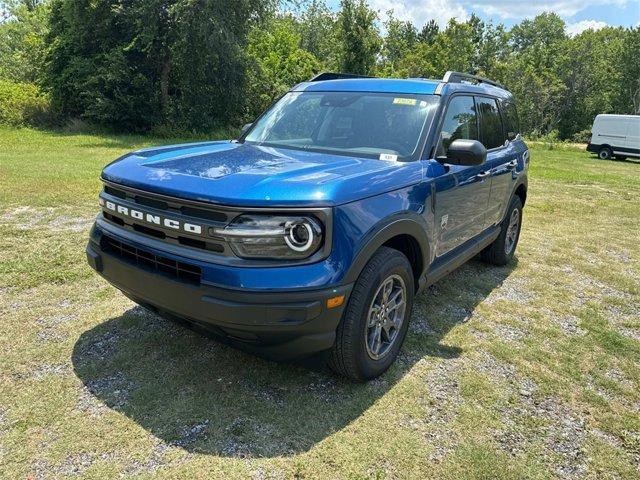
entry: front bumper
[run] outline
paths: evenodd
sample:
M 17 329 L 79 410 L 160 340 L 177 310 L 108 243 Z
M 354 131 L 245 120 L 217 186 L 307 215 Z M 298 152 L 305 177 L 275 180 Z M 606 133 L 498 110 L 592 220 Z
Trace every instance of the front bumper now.
M 158 311 L 159 313 L 180 318 L 204 328 L 213 334 L 229 342 L 272 358 L 283 359 L 299 358 L 329 349 L 335 341 L 336 330 L 353 284 L 331 288 L 308 290 L 256 292 L 222 288 L 200 282 L 184 282 L 174 278 L 169 278 L 160 272 L 120 257 L 105 247 L 101 241 L 101 235 L 92 235 L 86 250 L 89 265 L 110 283 L 134 301 Z M 345 294 L 345 302 L 339 307 L 327 309 L 327 299 Z M 269 275 L 269 269 L 265 269 L 265 275 Z

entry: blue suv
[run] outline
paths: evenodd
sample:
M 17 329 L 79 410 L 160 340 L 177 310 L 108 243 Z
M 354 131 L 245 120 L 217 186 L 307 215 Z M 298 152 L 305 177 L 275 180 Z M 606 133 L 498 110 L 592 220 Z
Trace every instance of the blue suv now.
M 290 359 L 323 352 L 334 371 L 360 382 L 380 375 L 393 363 L 405 338 L 415 295 L 475 255 L 500 266 L 510 261 L 517 245 L 527 193 L 528 149 L 519 134 L 516 108 L 511 94 L 494 81 L 450 71 L 442 80 L 361 78 L 353 75 L 326 73 L 293 88 L 243 131 L 238 140 L 185 144 L 139 150 L 123 156 L 102 170 L 101 211 L 91 232 L 86 254 L 90 265 L 130 299 L 169 318 L 179 319 L 234 344 L 274 358 Z

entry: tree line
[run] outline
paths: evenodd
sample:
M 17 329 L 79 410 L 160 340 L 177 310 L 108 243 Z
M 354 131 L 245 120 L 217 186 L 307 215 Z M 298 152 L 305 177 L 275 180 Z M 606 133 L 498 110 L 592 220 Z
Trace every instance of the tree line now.
M 473 14 L 467 21 L 452 20 L 442 29 L 433 19 L 422 26 L 398 19 L 389 11 L 383 18 L 363 0 L 342 0 L 337 11 L 330 10 L 323 0 L 235 0 L 231 2 L 213 0 L 0 0 L 0 123 L 63 122 L 68 119 L 78 119 L 119 130 L 163 132 L 209 132 L 250 121 L 286 90 L 322 71 L 337 71 L 376 76 L 440 78 L 448 69 L 481 75 L 502 82 L 517 98 L 523 132 L 531 136 L 553 135 L 563 139 L 580 139 L 598 113 L 640 113 L 640 28 L 609 27 L 568 37 L 563 20 L 554 13 L 544 13 L 507 29 L 504 25 L 483 21 Z

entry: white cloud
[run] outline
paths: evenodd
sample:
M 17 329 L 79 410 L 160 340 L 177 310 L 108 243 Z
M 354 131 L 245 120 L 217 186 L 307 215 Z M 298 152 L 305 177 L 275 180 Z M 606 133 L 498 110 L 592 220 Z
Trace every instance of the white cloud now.
M 595 31 L 603 28 L 608 26 L 607 22 L 592 20 L 584 20 L 574 23 L 566 23 L 566 31 L 569 36 L 575 36 L 583 32 L 583 31 L 591 29 Z
M 382 20 L 386 20 L 386 11 L 393 10 L 395 17 L 404 20 L 411 20 L 418 28 L 431 19 L 436 20 L 441 27 L 445 26 L 449 19 L 454 18 L 463 21 L 467 19 L 472 12 L 480 13 L 498 20 L 510 19 L 521 20 L 525 18 L 531 18 L 543 12 L 554 12 L 564 18 L 570 17 L 589 7 L 598 6 L 620 7 L 632 0 L 491 0 L 368 0 L 370 7 L 379 11 Z
M 543 12 L 553 12 L 563 17 L 569 17 L 574 15 L 587 7 L 609 5 L 622 6 L 629 2 L 626 0 L 543 0 L 539 1 L 525 0 L 472 0 L 464 2 L 465 6 L 474 10 L 480 10 L 487 15 L 494 16 L 504 19 L 506 18 L 521 19 L 525 17 L 533 17 Z
M 446 26 L 447 22 L 452 18 L 462 21 L 466 20 L 469 15 L 463 6 L 461 2 L 454 0 L 370 0 L 369 5 L 374 9 L 379 11 L 382 21 L 388 18 L 386 14 L 389 10 L 393 10 L 394 17 L 403 20 L 409 20 L 419 28 L 433 18 L 442 27 Z

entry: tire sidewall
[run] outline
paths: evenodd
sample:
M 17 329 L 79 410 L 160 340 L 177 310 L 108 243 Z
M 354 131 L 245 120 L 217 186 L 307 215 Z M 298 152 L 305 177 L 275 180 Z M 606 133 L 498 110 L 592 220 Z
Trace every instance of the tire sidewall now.
M 505 263 L 508 263 L 513 257 L 517 248 L 522 227 L 523 215 L 523 208 L 522 203 L 519 197 L 514 196 L 511 201 L 503 222 L 501 234 L 501 245 L 502 251 L 505 257 Z M 519 217 L 518 228 L 513 247 L 509 253 L 507 254 L 505 250 L 506 237 L 512 213 L 517 207 Z
M 414 291 L 414 281 L 408 261 L 404 255 L 400 254 L 393 257 L 372 277 L 366 279 L 369 283 L 368 293 L 365 302 L 359 306 L 358 319 L 355 325 L 355 331 L 358 336 L 356 347 L 357 366 L 364 378 L 373 378 L 387 370 L 395 360 L 402 346 L 407 332 L 413 304 Z M 405 315 L 402 326 L 393 346 L 383 358 L 375 360 L 370 357 L 367 351 L 365 342 L 368 320 L 367 316 L 371 304 L 378 289 L 383 281 L 393 274 L 399 275 L 405 283 L 406 289 L 406 302 Z

